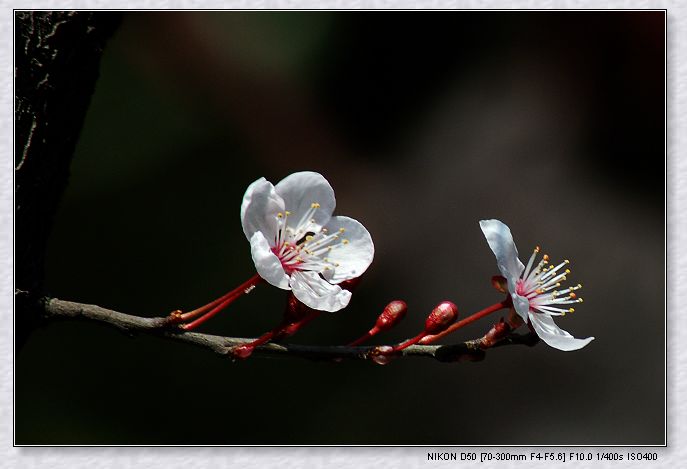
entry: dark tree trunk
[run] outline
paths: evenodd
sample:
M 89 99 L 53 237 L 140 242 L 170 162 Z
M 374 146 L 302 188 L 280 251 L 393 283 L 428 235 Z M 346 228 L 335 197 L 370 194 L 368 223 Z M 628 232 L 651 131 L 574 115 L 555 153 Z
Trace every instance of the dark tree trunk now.
M 59 202 L 68 180 L 70 163 L 97 78 L 100 60 L 105 42 L 119 24 L 121 17 L 119 13 L 95 12 L 15 12 L 15 249 L 16 327 L 18 343 L 23 343 L 38 319 L 34 306 L 43 293 L 44 267 L 46 244 Z

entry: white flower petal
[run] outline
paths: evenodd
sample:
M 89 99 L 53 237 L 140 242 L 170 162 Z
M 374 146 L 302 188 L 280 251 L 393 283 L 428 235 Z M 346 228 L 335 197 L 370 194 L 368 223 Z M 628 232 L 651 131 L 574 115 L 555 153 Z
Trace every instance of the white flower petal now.
M 346 280 L 358 277 L 363 274 L 372 262 L 374 255 L 374 246 L 370 234 L 362 224 L 354 219 L 343 216 L 336 216 L 331 218 L 326 227 L 329 233 L 335 233 L 343 228 L 344 232 L 340 233 L 338 241 L 332 244 L 332 249 L 321 257 L 327 257 L 331 263 L 340 265 L 321 272 L 330 283 L 337 284 Z
M 245 193 L 241 207 L 241 221 L 245 236 L 250 241 L 254 233 L 261 231 L 267 240 L 273 244 L 278 228 L 277 213 L 284 212 L 284 201 L 276 192 L 274 186 L 263 177 L 250 184 Z
M 251 248 L 251 254 L 258 274 L 265 280 L 272 285 L 285 290 L 289 290 L 289 277 L 284 270 L 278 257 L 272 251 L 268 242 L 262 232 L 258 231 L 253 234 L 250 240 Z
M 516 292 L 516 283 L 524 269 L 524 266 L 518 257 L 518 252 L 512 237 L 510 230 L 507 225 L 498 220 L 493 219 L 489 220 L 483 220 L 479 222 L 487 241 L 497 260 L 497 265 L 502 275 L 507 279 L 510 293 Z
M 528 314 L 530 310 L 530 304 L 528 299 L 524 297 L 514 293 L 511 295 L 513 303 L 514 308 L 518 315 L 522 318 L 525 323 L 528 319 Z
M 299 228 L 298 223 L 302 220 L 307 224 L 311 218 L 315 222 L 308 226 L 306 232 L 319 232 L 323 226 L 327 224 L 335 208 L 336 203 L 333 189 L 326 179 L 320 173 L 305 171 L 291 174 L 279 182 L 275 188 L 276 192 L 284 201 L 285 209 L 291 212 L 289 216 L 289 226 L 295 229 Z M 313 202 L 320 205 L 310 216 L 304 217 L 311 209 Z
M 290 284 L 292 290 L 297 299 L 307 306 L 313 309 L 330 312 L 334 312 L 345 308 L 348 304 L 352 295 L 348 290 L 344 290 L 337 285 L 331 285 L 317 274 L 313 272 L 306 272 L 296 271 L 291 275 Z
M 575 338 L 567 332 L 559 328 L 550 316 L 540 313 L 530 313 L 529 316 L 531 323 L 539 337 L 550 346 L 563 351 L 570 351 L 577 350 L 585 346 L 595 338 L 591 337 L 584 339 L 579 339 Z

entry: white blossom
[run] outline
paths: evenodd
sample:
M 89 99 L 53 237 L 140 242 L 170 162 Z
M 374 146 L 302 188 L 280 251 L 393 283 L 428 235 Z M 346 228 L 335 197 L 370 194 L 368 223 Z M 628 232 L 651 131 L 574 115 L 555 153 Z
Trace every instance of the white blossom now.
M 595 338 L 578 339 L 558 327 L 552 317 L 562 316 L 575 310 L 568 305 L 584 302 L 575 293 L 582 285 L 559 289 L 571 271 L 567 268 L 568 260 L 554 266 L 550 264 L 547 254 L 534 266 L 535 259 L 540 250 L 537 246 L 525 267 L 518 257 L 518 253 L 509 228 L 500 220 L 480 220 L 480 226 L 497 261 L 498 268 L 507 282 L 508 291 L 511 295 L 515 311 L 525 322 L 529 321 L 540 338 L 549 345 L 560 350 L 569 351 L 581 349 Z
M 264 178 L 260 178 L 247 188 L 241 207 L 241 219 L 244 232 L 251 245 L 251 252 L 258 274 L 269 283 L 282 289 L 291 290 L 299 301 L 314 309 L 332 312 L 340 310 L 348 305 L 351 295 L 349 291 L 342 288 L 337 284 L 362 275 L 373 260 L 374 246 L 369 233 L 362 224 L 352 218 L 341 216 L 332 216 L 336 203 L 333 189 L 323 176 L 314 172 L 298 172 L 288 176 L 274 186 Z

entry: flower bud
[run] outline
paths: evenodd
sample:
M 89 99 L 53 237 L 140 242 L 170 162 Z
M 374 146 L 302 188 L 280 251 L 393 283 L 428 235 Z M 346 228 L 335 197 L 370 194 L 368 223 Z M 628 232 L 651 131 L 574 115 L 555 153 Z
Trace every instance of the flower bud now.
M 389 363 L 393 358 L 392 354 L 394 350 L 393 347 L 387 346 L 378 346 L 369 354 L 369 358 L 375 363 L 379 365 L 385 365 Z
M 375 326 L 378 330 L 383 331 L 389 330 L 401 321 L 405 316 L 407 312 L 407 306 L 405 302 L 401 300 L 394 300 L 387 305 L 376 321 Z
M 425 324 L 425 333 L 434 335 L 442 332 L 456 320 L 458 316 L 458 309 L 456 305 L 449 301 L 444 301 L 434 308 L 428 317 Z
M 510 326 L 502 319 L 498 323 L 494 324 L 490 331 L 481 338 L 481 347 L 486 348 L 491 347 L 506 337 L 511 330 Z
M 359 277 L 354 277 L 354 278 L 342 281 L 339 285 L 341 288 L 350 291 L 352 291 L 357 287 L 361 280 L 361 279 L 360 275 Z
M 253 346 L 245 344 L 233 348 L 230 353 L 234 358 L 241 359 L 245 359 L 251 356 L 254 350 Z
M 506 278 L 502 276 L 498 275 L 492 277 L 491 282 L 493 288 L 500 292 L 504 293 L 508 293 L 508 287 Z

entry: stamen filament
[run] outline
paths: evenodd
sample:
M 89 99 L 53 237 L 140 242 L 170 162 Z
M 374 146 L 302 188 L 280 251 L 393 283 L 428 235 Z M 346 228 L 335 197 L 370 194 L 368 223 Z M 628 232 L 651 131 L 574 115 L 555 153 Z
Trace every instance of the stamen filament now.
M 553 268 L 548 270 L 545 274 L 541 276 L 540 280 L 542 280 L 542 281 L 551 276 L 556 272 L 562 267 L 570 263 L 566 260 Z
M 552 279 L 547 281 L 541 285 L 541 288 L 545 288 L 550 286 L 560 281 L 561 280 L 565 280 L 568 272 L 567 272 L 560 274 Z
M 531 270 L 534 260 L 540 249 L 538 245 L 533 251 L 533 252 L 530 258 L 523 274 L 522 273 L 522 278 L 527 278 Z

